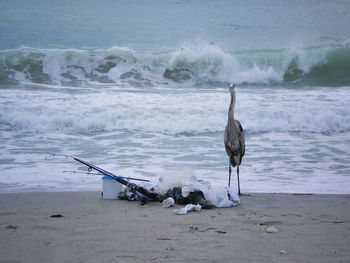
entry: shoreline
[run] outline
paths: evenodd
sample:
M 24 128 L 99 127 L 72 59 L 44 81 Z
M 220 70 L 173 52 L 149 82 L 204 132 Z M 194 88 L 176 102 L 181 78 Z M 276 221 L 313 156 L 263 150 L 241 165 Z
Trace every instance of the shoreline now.
M 159 203 L 153 202 L 141 207 L 138 203 L 119 200 L 105 200 L 100 198 L 100 192 L 48 192 L 0 193 L 0 262 L 191 262 L 348 262 L 350 255 L 350 195 L 316 194 L 286 194 L 256 193 L 241 197 L 241 205 L 233 208 L 217 208 L 190 213 L 182 216 L 174 214 L 173 210 L 182 207 L 178 205 L 172 208 L 162 208 Z

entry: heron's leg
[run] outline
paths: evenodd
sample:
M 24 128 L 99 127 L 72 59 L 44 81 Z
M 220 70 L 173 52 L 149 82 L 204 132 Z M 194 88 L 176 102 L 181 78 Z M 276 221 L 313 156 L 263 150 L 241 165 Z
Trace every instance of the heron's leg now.
M 239 165 L 237 165 L 237 173 L 238 187 L 238 194 L 241 195 L 240 189 L 240 185 L 239 170 Z
M 230 188 L 231 176 L 231 170 L 232 172 L 230 161 L 229 163 L 229 178 L 228 185 Z

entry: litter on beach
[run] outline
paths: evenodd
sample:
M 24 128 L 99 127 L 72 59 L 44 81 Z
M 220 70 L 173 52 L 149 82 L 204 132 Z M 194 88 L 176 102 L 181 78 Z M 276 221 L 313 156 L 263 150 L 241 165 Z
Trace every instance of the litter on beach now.
M 213 187 L 209 181 L 204 180 L 200 180 L 193 176 L 188 180 L 179 185 L 171 187 L 164 192 L 160 191 L 160 187 L 155 183 L 140 179 L 132 178 L 141 181 L 137 184 L 131 181 L 126 177 L 121 177 L 90 163 L 76 157 L 73 157 L 74 160 L 87 166 L 89 171 L 94 170 L 102 174 L 103 188 L 102 197 L 105 199 L 119 199 L 131 201 L 139 201 L 143 205 L 150 201 L 157 201 L 161 203 L 163 207 L 171 207 L 176 204 L 185 206 L 184 208 L 176 210 L 176 214 L 186 214 L 190 211 L 199 211 L 202 209 L 210 209 L 214 207 L 233 207 L 240 204 L 240 200 L 237 193 L 232 187 L 220 186 Z

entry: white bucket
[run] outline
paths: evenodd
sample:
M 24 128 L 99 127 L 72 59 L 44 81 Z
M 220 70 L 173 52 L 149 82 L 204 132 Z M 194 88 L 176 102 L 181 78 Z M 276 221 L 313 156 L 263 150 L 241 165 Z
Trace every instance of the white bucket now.
M 116 199 L 118 198 L 118 194 L 122 191 L 122 185 L 114 179 L 108 176 L 104 176 L 103 178 L 102 176 L 103 186 L 103 191 L 102 195 L 103 199 Z

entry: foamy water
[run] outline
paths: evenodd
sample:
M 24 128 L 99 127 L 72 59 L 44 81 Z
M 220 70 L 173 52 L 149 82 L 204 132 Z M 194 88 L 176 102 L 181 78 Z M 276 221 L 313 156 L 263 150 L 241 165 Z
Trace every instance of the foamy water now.
M 102 87 L 84 89 L 26 86 L 15 89 L 3 89 L 1 97 L 2 148 L 1 155 L 1 191 L 52 190 L 96 190 L 100 188 L 99 176 L 63 173 L 67 170 L 85 169 L 71 159 L 58 156 L 51 158 L 50 154 L 74 155 L 100 165 L 120 175 L 154 179 L 170 176 L 176 171 L 195 175 L 199 178 L 222 184 L 227 184 L 227 159 L 223 144 L 223 131 L 226 124 L 229 95 L 226 88 L 214 88 L 203 90 L 191 87 L 180 89 L 174 86 L 147 90 L 125 90 Z M 349 161 L 350 119 L 349 108 L 350 98 L 348 88 L 315 88 L 311 89 L 261 88 L 249 87 L 237 88 L 237 101 L 236 116 L 241 122 L 247 133 L 246 155 L 241 166 L 242 188 L 247 191 L 342 193 L 348 193 L 350 168 Z

